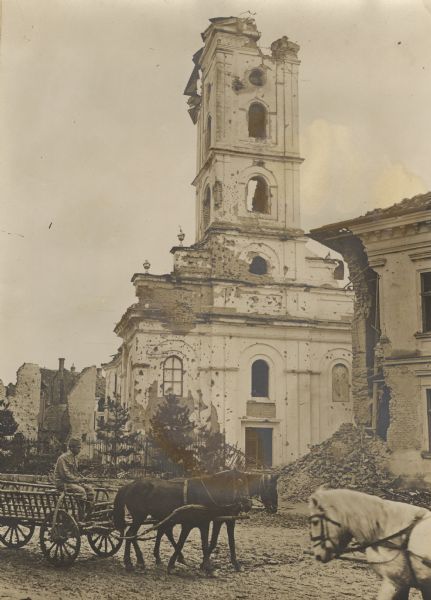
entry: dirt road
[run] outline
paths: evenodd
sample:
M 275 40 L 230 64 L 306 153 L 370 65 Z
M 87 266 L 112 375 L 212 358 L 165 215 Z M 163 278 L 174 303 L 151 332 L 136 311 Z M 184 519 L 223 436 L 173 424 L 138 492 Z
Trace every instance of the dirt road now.
M 200 555 L 199 537 L 195 532 L 185 549 L 187 567 L 179 566 L 174 575 L 166 576 L 165 567 L 156 568 L 151 554 L 152 541 L 142 545 L 148 568 L 145 572 L 125 573 L 122 564 L 122 551 L 114 558 L 102 559 L 95 556 L 84 542 L 80 556 L 72 568 L 60 571 L 47 564 L 39 549 L 37 535 L 25 548 L 18 550 L 0 550 L 0 599 L 63 600 L 134 600 L 141 599 L 179 600 L 215 598 L 222 599 L 257 599 L 261 600 L 282 599 L 296 600 L 313 599 L 331 600 L 343 598 L 367 600 L 375 598 L 379 580 L 366 566 L 334 561 L 327 565 L 319 565 L 303 550 L 309 548 L 308 533 L 303 516 L 286 512 L 275 515 L 253 515 L 251 519 L 237 524 L 237 552 L 243 568 L 241 573 L 235 573 L 229 564 L 227 542 L 224 530 L 214 559 L 217 569 L 215 578 L 208 578 L 199 571 Z M 165 542 L 161 552 L 166 563 L 172 549 Z M 420 600 L 415 591 L 410 600 Z

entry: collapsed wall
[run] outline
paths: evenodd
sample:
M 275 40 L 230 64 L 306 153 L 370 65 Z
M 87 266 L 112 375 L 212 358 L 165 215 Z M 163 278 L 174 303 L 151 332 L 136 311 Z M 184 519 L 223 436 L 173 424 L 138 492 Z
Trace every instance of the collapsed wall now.
M 348 488 L 376 495 L 385 498 L 422 505 L 428 508 L 431 506 L 431 491 L 412 483 L 407 488 L 406 481 L 393 477 L 388 468 L 391 454 L 386 443 L 379 438 L 371 436 L 362 429 L 352 424 L 343 424 L 332 437 L 320 444 L 312 447 L 309 453 L 283 469 L 279 482 L 279 492 L 284 499 L 291 502 L 304 502 L 321 485 L 326 484 L 333 488 Z

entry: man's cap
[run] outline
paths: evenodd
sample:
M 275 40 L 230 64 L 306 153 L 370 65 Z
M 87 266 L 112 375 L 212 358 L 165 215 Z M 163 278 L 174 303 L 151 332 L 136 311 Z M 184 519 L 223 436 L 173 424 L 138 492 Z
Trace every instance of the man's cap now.
M 82 445 L 81 439 L 77 437 L 71 437 L 68 442 L 68 445 L 69 447 L 72 446 Z

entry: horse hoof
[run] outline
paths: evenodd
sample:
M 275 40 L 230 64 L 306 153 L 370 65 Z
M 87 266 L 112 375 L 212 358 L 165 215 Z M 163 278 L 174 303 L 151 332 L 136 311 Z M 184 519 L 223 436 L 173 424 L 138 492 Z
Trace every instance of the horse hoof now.
M 142 571 L 142 572 L 146 570 L 146 565 L 141 563 L 138 563 L 136 567 L 137 570 Z
M 125 564 L 125 568 L 126 572 L 132 572 L 134 571 L 134 567 L 131 563 L 129 564 Z
M 233 563 L 234 570 L 237 572 L 241 572 L 242 570 L 242 568 L 240 564 L 238 563 Z
M 177 562 L 183 565 L 187 565 L 186 561 L 185 561 L 184 557 L 179 557 L 177 560 Z

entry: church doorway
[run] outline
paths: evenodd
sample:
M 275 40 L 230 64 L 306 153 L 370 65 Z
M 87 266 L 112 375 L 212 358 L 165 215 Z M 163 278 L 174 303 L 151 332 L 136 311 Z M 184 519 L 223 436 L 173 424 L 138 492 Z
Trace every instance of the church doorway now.
M 250 465 L 251 466 L 255 465 L 268 467 L 272 467 L 273 457 L 273 429 L 270 428 L 245 427 L 245 450 L 246 458 Z

